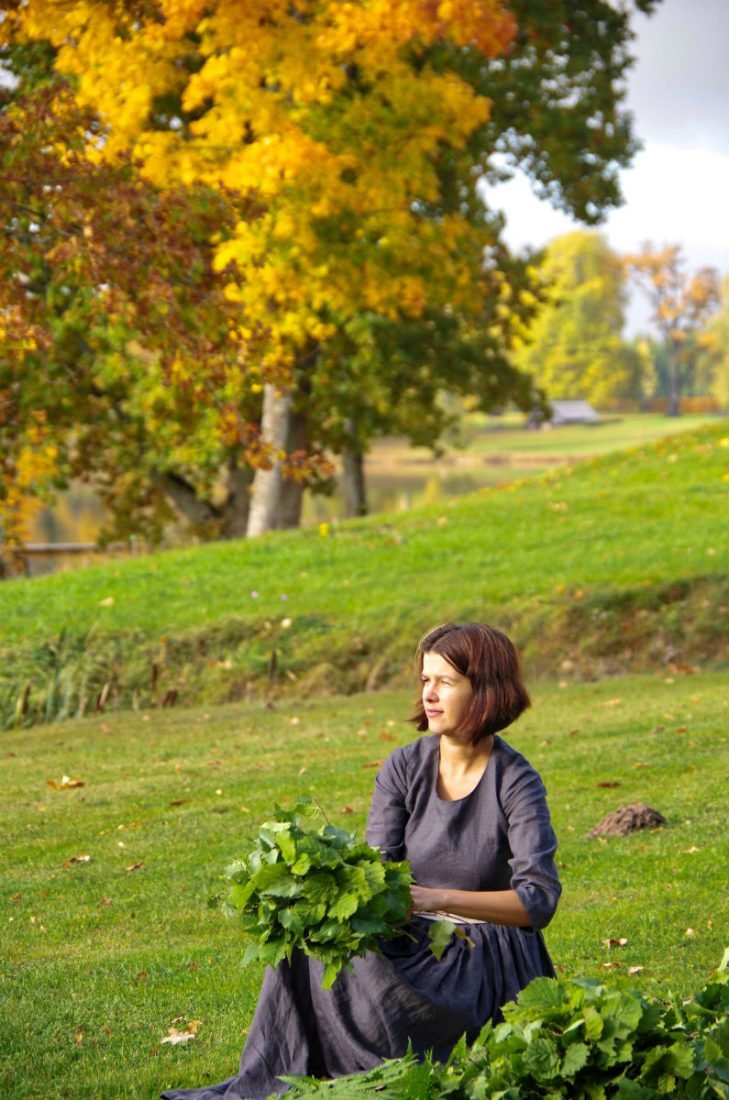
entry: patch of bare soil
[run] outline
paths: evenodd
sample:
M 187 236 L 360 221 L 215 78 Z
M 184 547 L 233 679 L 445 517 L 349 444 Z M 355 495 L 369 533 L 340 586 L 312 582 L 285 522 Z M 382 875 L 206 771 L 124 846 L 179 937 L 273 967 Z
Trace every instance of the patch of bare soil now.
M 620 807 L 604 816 L 589 832 L 588 836 L 594 837 L 601 836 L 624 836 L 643 829 L 654 829 L 666 824 L 666 819 L 657 811 L 644 803 L 639 803 Z

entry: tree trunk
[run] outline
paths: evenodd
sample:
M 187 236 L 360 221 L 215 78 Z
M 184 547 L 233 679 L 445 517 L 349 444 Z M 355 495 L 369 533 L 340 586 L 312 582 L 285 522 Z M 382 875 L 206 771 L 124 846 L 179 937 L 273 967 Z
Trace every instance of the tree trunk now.
M 366 495 L 366 485 L 364 467 L 364 456 L 361 451 L 345 448 L 342 452 L 342 484 L 344 499 L 345 517 L 352 518 L 367 515 L 368 509 Z
M 227 484 L 228 494 L 223 510 L 223 535 L 227 538 L 242 538 L 246 536 L 250 506 L 250 489 L 253 479 L 253 472 L 250 467 L 241 467 L 232 459 L 228 469 Z
M 680 348 L 673 341 L 669 341 L 668 347 L 669 351 L 669 389 L 667 405 L 667 417 L 679 417 L 681 413 L 680 402 L 681 397 Z
M 291 478 L 283 478 L 281 484 L 279 504 L 273 526 L 277 529 L 288 529 L 295 528 L 300 525 L 305 487 L 304 483 Z M 292 409 L 289 416 L 289 422 L 285 446 L 287 455 L 297 451 L 305 451 L 307 446 L 307 427 L 306 418 L 303 412 Z
M 154 479 L 158 487 L 169 500 L 178 516 L 185 519 L 193 525 L 199 527 L 218 521 L 220 517 L 220 512 L 214 505 L 198 496 L 193 486 L 178 474 L 169 472 L 158 476 Z
M 279 512 L 283 479 L 280 453 L 286 449 L 291 415 L 292 392 L 280 392 L 268 382 L 264 387 L 261 432 L 263 441 L 271 447 L 272 452 L 270 469 L 257 469 L 254 477 L 247 528 L 247 537 L 254 537 L 275 528 Z

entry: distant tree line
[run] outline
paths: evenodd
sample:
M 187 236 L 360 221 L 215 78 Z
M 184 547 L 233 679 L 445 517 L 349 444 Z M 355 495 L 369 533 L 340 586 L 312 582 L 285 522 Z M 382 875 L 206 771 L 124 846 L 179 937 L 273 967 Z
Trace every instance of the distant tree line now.
M 554 239 L 546 248 L 540 268 L 544 302 L 512 356 L 517 367 L 531 375 L 548 398 L 583 398 L 602 408 L 618 401 L 635 403 L 636 408 L 647 407 L 653 398 L 665 399 L 668 415 L 679 416 L 683 395 L 711 395 L 725 408 L 729 389 L 727 314 L 727 284 L 722 305 L 718 273 L 709 267 L 687 274 L 680 246 L 672 245 L 658 249 L 648 242 L 635 254 L 619 257 L 598 232 L 576 231 Z M 633 282 L 648 296 L 655 333 L 628 339 L 623 337 L 628 291 Z

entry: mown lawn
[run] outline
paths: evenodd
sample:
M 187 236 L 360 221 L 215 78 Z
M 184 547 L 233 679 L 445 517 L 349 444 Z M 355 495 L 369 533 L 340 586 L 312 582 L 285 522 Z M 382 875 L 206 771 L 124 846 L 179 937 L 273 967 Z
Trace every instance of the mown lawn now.
M 117 714 L 3 734 L 0 809 L 2 833 L 2 1027 L 0 1031 L 0 1094 L 5 1100 L 154 1098 L 163 1087 L 219 1080 L 233 1072 L 260 982 L 260 968 L 240 969 L 241 940 L 234 926 L 205 904 L 223 866 L 240 851 L 276 802 L 286 805 L 304 793 L 316 796 L 336 824 L 362 829 L 377 762 L 409 736 L 407 694 L 383 693 L 325 700 L 191 710 Z M 637 677 L 604 683 L 537 685 L 534 706 L 507 736 L 542 772 L 549 790 L 566 894 L 546 938 L 562 973 L 595 975 L 655 993 L 694 991 L 719 961 L 729 934 L 726 876 L 729 854 L 725 817 L 729 762 L 725 676 L 706 674 Z M 625 838 L 587 839 L 585 833 L 609 810 L 636 801 L 647 801 L 667 818 L 666 828 Z M 201 1020 L 196 1040 L 178 1048 L 161 1042 L 170 1027 Z M 64 775 L 85 785 L 53 790 Z M 623 947 L 606 947 L 609 938 L 627 938 Z

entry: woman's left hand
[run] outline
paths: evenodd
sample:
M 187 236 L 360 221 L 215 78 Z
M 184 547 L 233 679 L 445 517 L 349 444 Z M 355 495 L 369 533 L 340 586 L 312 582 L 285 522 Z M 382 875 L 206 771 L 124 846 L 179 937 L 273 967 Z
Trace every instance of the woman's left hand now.
M 410 889 L 411 895 L 413 902 L 413 911 L 430 912 L 439 911 L 442 907 L 442 891 L 436 888 L 423 887 L 416 884 L 411 884 Z

